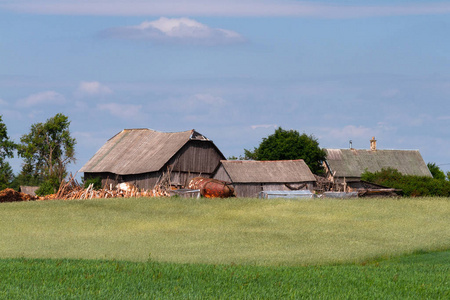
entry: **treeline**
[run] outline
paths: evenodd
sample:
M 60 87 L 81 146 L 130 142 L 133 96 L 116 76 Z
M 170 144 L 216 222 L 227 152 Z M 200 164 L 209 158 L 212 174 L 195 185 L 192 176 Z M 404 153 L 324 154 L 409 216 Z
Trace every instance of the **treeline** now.
M 29 133 L 22 135 L 19 143 L 12 141 L 8 135 L 6 126 L 3 121 L 0 114 L 0 190 L 10 187 L 18 190 L 20 186 L 38 186 L 41 188 L 35 193 L 42 195 L 53 193 L 58 189 L 61 182 L 67 175 L 67 167 L 70 163 L 75 162 L 75 150 L 76 139 L 72 138 L 69 129 L 70 122 L 67 116 L 60 113 L 51 118 L 44 123 L 38 123 L 32 124 Z M 15 153 L 23 159 L 21 170 L 16 176 L 6 158 L 13 158 Z
M 364 172 L 360 179 L 388 187 L 402 190 L 404 196 L 416 197 L 431 196 L 450 197 L 450 184 L 449 177 L 444 174 L 435 164 L 428 164 L 428 167 L 434 177 L 404 175 L 395 169 L 389 168 L 373 173 L 369 172 Z M 437 174 L 436 171 L 440 171 Z

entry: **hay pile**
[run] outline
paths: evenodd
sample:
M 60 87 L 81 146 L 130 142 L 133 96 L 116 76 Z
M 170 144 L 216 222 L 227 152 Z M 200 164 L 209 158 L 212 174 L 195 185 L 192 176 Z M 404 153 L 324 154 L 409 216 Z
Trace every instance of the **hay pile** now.
M 27 201 L 33 200 L 37 200 L 39 198 L 23 193 L 21 193 L 9 188 L 6 189 L 1 191 L 0 192 L 0 203 L 5 202 Z

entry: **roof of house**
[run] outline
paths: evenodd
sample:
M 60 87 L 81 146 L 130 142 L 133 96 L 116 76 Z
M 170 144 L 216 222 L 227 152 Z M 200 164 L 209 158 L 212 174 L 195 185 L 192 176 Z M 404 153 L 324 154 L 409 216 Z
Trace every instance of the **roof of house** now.
M 297 160 L 262 161 L 221 161 L 221 163 L 233 183 L 254 183 L 258 182 L 263 183 L 287 183 L 308 182 L 317 181 L 309 168 L 303 160 Z
M 79 172 L 89 172 L 93 173 L 108 172 L 121 175 L 136 174 L 159 171 L 188 141 L 195 140 L 213 142 L 194 130 L 179 132 L 160 132 L 149 129 L 125 129 L 114 136 L 105 143 L 85 165 L 81 168 Z
M 345 149 L 324 149 L 327 154 L 326 162 L 331 170 L 331 173 L 336 172 L 335 177 L 360 177 L 362 173 L 366 171 L 373 172 L 379 171 L 384 168 L 392 168 L 396 169 L 404 175 L 432 176 L 420 153 L 418 150 L 367 150 Z

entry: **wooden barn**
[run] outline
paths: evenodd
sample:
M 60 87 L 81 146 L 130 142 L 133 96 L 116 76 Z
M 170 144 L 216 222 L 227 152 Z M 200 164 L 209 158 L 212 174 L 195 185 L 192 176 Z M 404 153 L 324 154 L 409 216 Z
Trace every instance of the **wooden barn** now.
M 133 184 L 142 189 L 152 189 L 159 180 L 165 176 L 170 179 L 171 184 L 181 187 L 187 185 L 190 179 L 197 176 L 210 177 L 219 164 L 225 157 L 211 140 L 194 130 L 179 132 L 160 132 L 149 129 L 125 129 L 108 140 L 80 170 L 84 175 L 85 179 L 100 177 L 103 185 L 115 184 L 125 182 Z
M 344 184 L 349 187 L 354 188 L 363 188 L 363 182 L 361 182 L 361 174 L 366 171 L 373 172 L 381 171 L 384 168 L 391 168 L 396 169 L 404 175 L 411 175 L 432 177 L 432 176 L 427 166 L 418 150 L 378 150 L 376 146 L 376 141 L 373 137 L 370 143 L 370 149 L 325 149 L 327 156 L 324 165 L 328 179 L 338 184 Z
M 258 161 L 228 161 L 222 160 L 219 167 L 214 174 L 212 178 L 232 183 L 235 189 L 235 193 L 237 197 L 257 197 L 261 191 L 282 191 L 306 189 L 312 190 L 316 180 L 309 168 L 303 160 Z

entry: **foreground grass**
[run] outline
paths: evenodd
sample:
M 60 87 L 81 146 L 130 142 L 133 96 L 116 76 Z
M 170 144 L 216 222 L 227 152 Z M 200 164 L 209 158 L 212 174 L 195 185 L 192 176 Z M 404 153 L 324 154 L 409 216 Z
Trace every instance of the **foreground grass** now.
M 450 198 L 359 199 L 347 200 L 321 199 L 296 201 L 244 199 L 170 199 L 140 198 L 136 199 L 109 199 L 61 201 L 43 201 L 23 203 L 4 203 L 0 205 L 0 258 L 36 258 L 111 259 L 131 261 L 151 261 L 185 263 L 268 265 L 277 266 L 314 265 L 341 262 L 360 262 L 372 257 L 397 255 L 422 250 L 448 249 L 450 242 Z
M 140 263 L 108 261 L 64 260 L 8 259 L 0 260 L 0 299 L 53 299 L 70 298 L 93 299 L 153 299 L 157 298 L 174 299 L 248 299 L 275 298 L 358 299 L 450 299 L 450 251 L 443 252 L 419 254 L 399 257 L 393 259 L 372 261 L 361 264 L 293 267 L 270 267 L 242 265 L 220 265 L 182 264 L 147 262 Z

